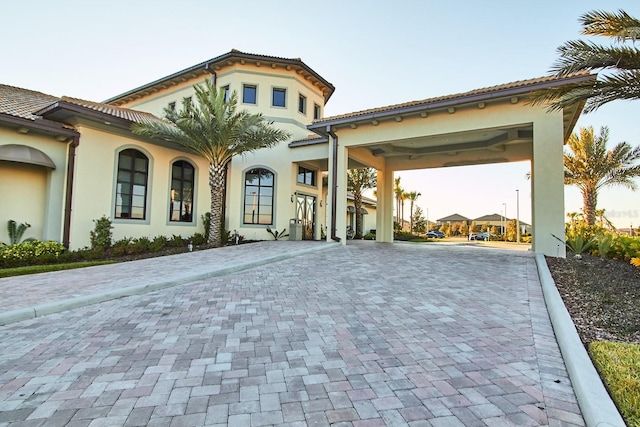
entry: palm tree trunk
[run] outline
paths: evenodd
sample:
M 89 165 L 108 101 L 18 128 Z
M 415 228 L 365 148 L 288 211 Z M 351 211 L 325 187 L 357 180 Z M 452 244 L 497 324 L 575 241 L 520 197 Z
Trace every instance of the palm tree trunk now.
M 362 203 L 362 196 L 359 191 L 353 191 L 355 214 L 355 234 L 354 238 L 358 239 L 362 239 L 362 215 L 361 211 Z
M 209 181 L 211 196 L 211 204 L 210 209 L 211 218 L 208 243 L 215 247 L 223 246 L 222 237 L 222 233 L 224 226 L 224 190 L 226 186 L 226 169 L 225 165 L 210 163 L 209 168 Z
M 412 199 L 410 202 L 410 232 L 413 233 L 413 214 L 414 202 Z
M 597 196 L 597 192 L 595 190 L 587 189 L 583 191 L 583 208 L 585 215 L 585 219 L 588 225 L 591 226 L 595 225 L 596 217 Z

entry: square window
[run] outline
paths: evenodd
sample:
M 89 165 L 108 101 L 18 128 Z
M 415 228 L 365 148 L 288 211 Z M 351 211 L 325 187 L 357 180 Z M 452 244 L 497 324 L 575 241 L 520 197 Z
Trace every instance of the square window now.
M 299 102 L 298 111 L 303 114 L 306 114 L 306 103 L 307 99 L 304 95 L 300 94 L 299 97 Z
M 176 110 L 176 103 L 174 102 L 170 102 L 168 105 L 169 110 L 174 111 Z
M 279 107 L 285 107 L 286 105 L 286 89 L 280 88 L 274 88 L 273 91 L 272 102 L 272 106 Z
M 321 110 L 319 105 L 318 104 L 314 104 L 314 120 L 319 120 L 321 117 Z
M 254 85 L 243 85 L 243 103 L 250 104 L 256 104 L 257 94 L 257 87 Z
M 298 183 L 312 186 L 316 186 L 316 171 L 305 168 L 306 167 L 298 166 L 298 172 L 297 181 Z

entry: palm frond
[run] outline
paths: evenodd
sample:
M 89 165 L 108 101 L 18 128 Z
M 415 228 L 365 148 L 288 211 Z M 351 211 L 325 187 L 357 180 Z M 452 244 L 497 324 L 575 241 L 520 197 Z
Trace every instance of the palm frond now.
M 620 41 L 630 40 L 634 41 L 640 39 L 640 20 L 632 17 L 622 10 L 619 9 L 617 13 L 602 11 L 591 11 L 582 15 L 579 20 L 583 26 L 583 34 L 588 35 L 614 37 Z

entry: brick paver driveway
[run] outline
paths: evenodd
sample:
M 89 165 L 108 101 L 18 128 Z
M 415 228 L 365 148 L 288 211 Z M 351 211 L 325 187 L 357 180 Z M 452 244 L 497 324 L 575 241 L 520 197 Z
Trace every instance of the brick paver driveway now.
M 215 425 L 404 425 L 445 426 L 468 425 L 584 425 L 554 337 L 543 301 L 533 256 L 528 253 L 432 245 L 351 243 L 347 246 L 318 252 L 216 278 L 108 302 L 0 327 L 0 425 L 86 426 L 137 425 L 186 426 Z

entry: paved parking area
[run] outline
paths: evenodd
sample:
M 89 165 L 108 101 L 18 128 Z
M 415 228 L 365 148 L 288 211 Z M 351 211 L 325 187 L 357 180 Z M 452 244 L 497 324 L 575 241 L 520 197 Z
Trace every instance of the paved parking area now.
M 546 310 L 534 258 L 531 253 L 437 245 L 389 244 L 350 241 L 346 247 L 335 247 L 244 269 L 237 272 L 178 285 L 170 288 L 93 305 L 0 327 L 0 425 L 43 426 L 89 426 L 314 425 L 357 426 L 402 425 L 429 426 L 584 425 Z M 264 256 L 287 241 L 234 247 L 234 260 Z M 153 271 L 130 265 L 139 281 L 147 280 Z M 157 264 L 157 275 L 172 269 L 171 258 Z M 175 264 L 188 267 L 188 257 Z M 28 284 L 21 291 L 29 295 Z

